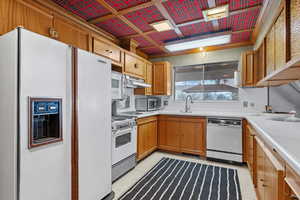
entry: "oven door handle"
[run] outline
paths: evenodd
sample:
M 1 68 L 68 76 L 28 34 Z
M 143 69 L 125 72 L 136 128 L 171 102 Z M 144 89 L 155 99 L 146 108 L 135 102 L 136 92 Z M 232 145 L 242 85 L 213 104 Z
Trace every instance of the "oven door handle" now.
M 114 136 L 117 137 L 122 136 L 120 135 L 124 135 L 131 132 L 133 130 L 130 128 L 125 128 L 127 129 L 116 130 L 118 131 L 114 132 Z

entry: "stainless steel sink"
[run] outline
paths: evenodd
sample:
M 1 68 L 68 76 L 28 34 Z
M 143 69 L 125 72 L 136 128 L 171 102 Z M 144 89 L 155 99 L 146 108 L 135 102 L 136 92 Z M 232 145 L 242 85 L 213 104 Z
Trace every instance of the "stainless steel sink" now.
M 269 119 L 273 121 L 288 122 L 300 122 L 300 118 L 294 117 L 273 117 L 275 118 L 271 118 Z

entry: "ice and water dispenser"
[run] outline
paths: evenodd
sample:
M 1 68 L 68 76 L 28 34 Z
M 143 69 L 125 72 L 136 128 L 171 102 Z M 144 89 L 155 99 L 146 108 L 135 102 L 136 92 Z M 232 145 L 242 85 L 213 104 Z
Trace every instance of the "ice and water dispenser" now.
M 62 100 L 58 98 L 29 98 L 30 108 L 29 107 L 30 112 L 29 139 L 29 148 L 32 148 L 53 143 L 62 141 L 63 137 L 62 136 Z

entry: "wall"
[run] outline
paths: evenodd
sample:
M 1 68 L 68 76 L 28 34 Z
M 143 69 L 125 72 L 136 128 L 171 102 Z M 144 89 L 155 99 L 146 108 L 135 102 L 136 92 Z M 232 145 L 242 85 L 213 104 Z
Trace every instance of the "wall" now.
M 210 111 L 214 110 L 218 111 L 231 112 L 261 112 L 265 110 L 265 106 L 267 103 L 267 88 L 239 88 L 239 97 L 240 97 L 239 101 L 229 102 L 197 102 L 192 105 L 192 109 L 197 110 L 206 111 L 204 110 Z M 160 58 L 153 59 L 152 61 L 168 61 L 174 66 L 183 66 L 217 62 L 231 61 L 240 60 L 241 52 L 249 50 L 252 50 L 253 46 L 249 46 L 245 47 L 237 48 L 216 51 L 207 52 L 206 57 L 202 57 L 200 53 L 191 54 L 187 55 L 175 56 Z M 288 111 L 293 110 L 297 107 L 294 102 L 287 99 L 285 94 L 282 93 L 282 91 L 288 91 L 285 89 L 290 87 L 288 86 L 283 86 L 279 88 L 271 88 L 270 97 L 271 95 L 271 104 L 274 108 L 275 111 Z M 169 110 L 181 110 L 185 107 L 183 102 L 175 102 L 172 96 L 169 101 L 169 105 L 164 109 Z M 248 107 L 244 107 L 243 104 L 244 102 L 248 102 Z M 296 92 L 291 89 L 288 92 L 293 94 Z

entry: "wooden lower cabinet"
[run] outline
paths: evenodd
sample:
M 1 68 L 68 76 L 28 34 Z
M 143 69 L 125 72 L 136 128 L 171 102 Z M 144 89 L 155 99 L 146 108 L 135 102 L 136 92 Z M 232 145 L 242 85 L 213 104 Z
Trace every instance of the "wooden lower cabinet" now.
M 154 116 L 153 117 L 149 117 L 138 119 L 137 122 L 138 127 L 137 132 L 137 160 L 140 160 L 144 158 L 150 154 L 157 149 L 157 118 L 158 117 Z
M 256 133 L 250 125 L 251 124 L 246 124 L 244 125 L 245 127 L 245 144 L 246 148 L 245 151 L 245 156 L 246 156 L 245 160 L 248 166 L 250 173 L 251 174 L 253 183 L 255 187 L 257 186 L 256 173 L 257 172 L 256 168 L 256 164 L 257 158 L 256 151 L 254 151 L 255 147 L 254 136 L 255 138 Z
M 171 116 L 163 115 L 159 117 L 158 142 L 158 148 L 164 150 L 185 153 L 193 154 L 202 156 L 206 156 L 206 119 L 199 117 L 193 117 Z
M 284 167 L 275 157 L 266 146 L 261 139 L 255 136 L 256 150 L 255 148 L 257 158 L 256 162 L 257 176 L 257 185 L 256 189 L 258 198 L 260 200 L 284 200 Z

